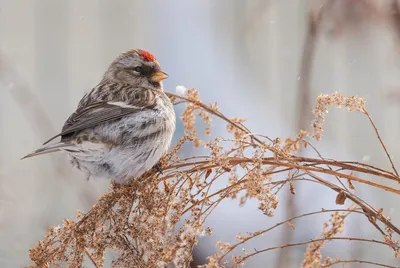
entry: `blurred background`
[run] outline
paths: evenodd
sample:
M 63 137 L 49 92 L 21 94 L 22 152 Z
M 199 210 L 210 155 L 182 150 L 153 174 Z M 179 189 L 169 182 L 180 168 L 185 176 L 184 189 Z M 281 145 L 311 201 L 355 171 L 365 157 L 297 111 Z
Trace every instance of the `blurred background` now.
M 21 157 L 35 149 L 44 141 L 58 132 L 83 95 L 96 85 L 109 64 L 119 53 L 132 48 L 143 48 L 153 53 L 169 76 L 164 85 L 166 91 L 174 92 L 177 84 L 197 89 L 205 102 L 217 102 L 226 116 L 248 118 L 247 124 L 253 132 L 264 133 L 272 138 L 295 136 L 299 129 L 310 129 L 311 111 L 317 96 L 322 93 L 342 92 L 346 95 L 359 95 L 367 99 L 367 106 L 396 164 L 400 162 L 400 144 L 398 140 L 400 129 L 400 1 L 396 0 L 246 0 L 206 0 L 196 1 L 178 0 L 116 1 L 94 0 L 79 1 L 47 0 L 0 0 L 0 267 L 19 267 L 29 264 L 28 250 L 41 239 L 49 227 L 60 224 L 64 218 L 73 218 L 77 209 L 87 211 L 108 188 L 108 181 L 86 181 L 82 174 L 71 167 L 65 155 L 56 154 L 19 161 Z M 214 229 L 213 237 L 201 237 L 194 253 L 194 264 L 202 264 L 216 249 L 216 240 L 234 243 L 236 233 L 264 229 L 292 216 L 325 208 L 344 208 L 335 204 L 335 193 L 314 185 L 297 184 L 295 198 L 283 191 L 280 196 L 281 203 L 274 218 L 268 218 L 258 211 L 255 202 L 250 201 L 243 207 L 238 207 L 238 200 L 223 203 L 206 224 Z M 315 144 L 325 157 L 346 160 L 363 161 L 389 170 L 390 166 L 367 118 L 359 114 L 337 109 L 329 111 L 323 140 Z M 245 246 L 250 250 L 316 238 L 322 233 L 322 223 L 328 220 L 329 214 L 297 220 L 295 231 L 285 225 Z M 393 265 L 400 264 L 384 246 L 336 241 L 328 243 L 322 252 L 324 256 L 375 261 Z M 306 247 L 296 247 L 260 255 L 246 263 L 245 267 L 299 267 Z M 400 224 L 398 197 L 384 192 L 356 185 L 358 194 L 377 208 L 383 207 L 395 224 Z M 381 238 L 364 217 L 351 215 L 344 231 L 354 237 Z M 215 122 L 213 135 L 224 135 L 224 126 Z M 182 126 L 178 125 L 175 140 L 183 134 Z M 352 265 L 346 267 L 365 267 L 365 265 Z M 177 114 L 184 108 L 176 106 Z

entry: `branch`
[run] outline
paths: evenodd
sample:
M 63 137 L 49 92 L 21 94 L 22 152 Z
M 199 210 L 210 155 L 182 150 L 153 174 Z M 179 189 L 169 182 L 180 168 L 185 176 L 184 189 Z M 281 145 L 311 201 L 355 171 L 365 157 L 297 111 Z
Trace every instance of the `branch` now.
M 241 261 L 244 261 L 251 257 L 252 257 L 258 254 L 278 249 L 282 249 L 296 246 L 305 245 L 316 242 L 327 241 L 337 240 L 354 241 L 371 243 L 389 246 L 390 247 L 392 247 L 392 245 L 383 241 L 376 240 L 372 239 L 368 239 L 352 237 L 333 237 L 329 238 L 311 239 L 309 240 L 311 241 L 306 241 L 277 246 L 264 249 L 260 250 L 256 250 L 256 248 L 254 253 L 248 254 L 244 257 L 240 258 Z

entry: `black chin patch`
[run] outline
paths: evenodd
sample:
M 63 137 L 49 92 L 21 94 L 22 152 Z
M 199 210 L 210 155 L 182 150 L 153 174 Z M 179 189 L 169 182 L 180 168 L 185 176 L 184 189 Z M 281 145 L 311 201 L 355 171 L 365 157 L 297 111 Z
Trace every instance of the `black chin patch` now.
M 150 80 L 151 81 L 149 81 L 151 85 L 158 89 L 161 88 L 161 83 L 159 82 L 154 82 Z

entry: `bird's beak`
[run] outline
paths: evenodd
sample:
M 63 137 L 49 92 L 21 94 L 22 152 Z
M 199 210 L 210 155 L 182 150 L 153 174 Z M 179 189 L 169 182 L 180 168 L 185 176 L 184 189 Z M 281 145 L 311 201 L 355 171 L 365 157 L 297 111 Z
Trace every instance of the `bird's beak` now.
M 160 82 L 160 81 L 165 79 L 169 76 L 167 74 L 161 71 L 156 71 L 158 72 L 153 73 L 151 77 L 151 81 L 154 82 Z

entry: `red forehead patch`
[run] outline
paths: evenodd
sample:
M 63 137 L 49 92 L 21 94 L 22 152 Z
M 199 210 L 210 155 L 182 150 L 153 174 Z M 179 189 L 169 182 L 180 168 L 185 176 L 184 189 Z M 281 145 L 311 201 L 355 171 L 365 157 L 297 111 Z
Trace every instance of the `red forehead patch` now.
M 139 53 L 142 58 L 146 61 L 157 61 L 155 57 L 150 53 L 147 51 L 143 50 L 139 50 Z

